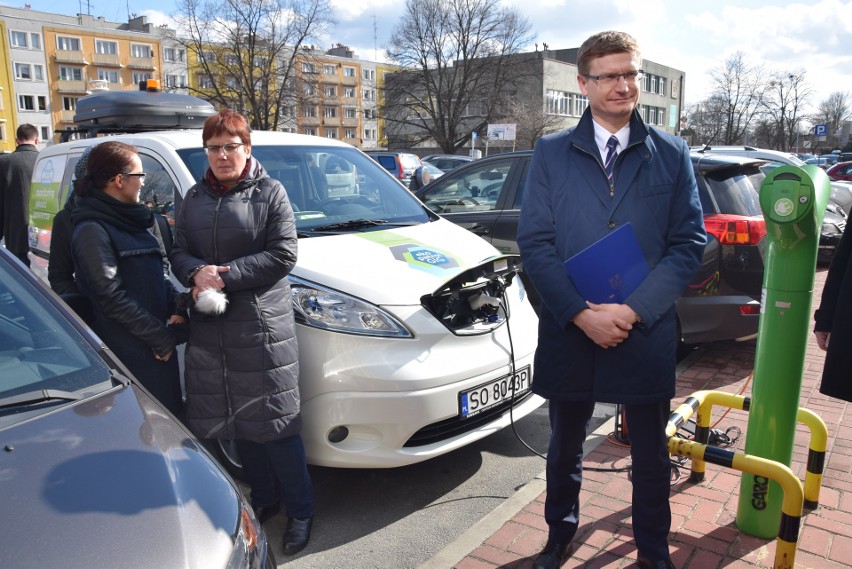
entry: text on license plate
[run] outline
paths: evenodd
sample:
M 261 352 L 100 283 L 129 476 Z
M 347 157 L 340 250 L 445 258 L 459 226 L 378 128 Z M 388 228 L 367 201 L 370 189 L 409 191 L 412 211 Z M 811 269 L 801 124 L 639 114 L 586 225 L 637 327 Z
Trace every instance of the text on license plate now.
M 468 390 L 459 393 L 460 409 L 460 417 L 465 418 L 470 417 L 512 398 L 513 394 L 512 383 L 508 375 Z M 530 367 L 527 366 L 516 371 L 514 375 L 514 397 L 522 396 L 529 391 L 531 386 Z

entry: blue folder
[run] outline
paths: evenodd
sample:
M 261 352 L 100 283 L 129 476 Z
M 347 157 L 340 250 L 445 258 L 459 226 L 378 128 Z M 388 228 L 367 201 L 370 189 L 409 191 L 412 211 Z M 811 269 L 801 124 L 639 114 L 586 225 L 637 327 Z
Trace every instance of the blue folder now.
M 613 231 L 564 262 L 568 274 L 578 291 L 585 300 L 595 303 L 623 303 L 636 289 L 649 273 L 648 265 L 631 224 L 627 223 Z

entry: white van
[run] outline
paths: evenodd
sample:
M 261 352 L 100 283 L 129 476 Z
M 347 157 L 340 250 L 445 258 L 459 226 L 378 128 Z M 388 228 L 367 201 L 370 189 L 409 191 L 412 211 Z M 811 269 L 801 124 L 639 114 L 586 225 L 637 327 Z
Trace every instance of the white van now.
M 537 343 L 537 320 L 517 272 L 518 256 L 503 256 L 485 240 L 429 211 L 381 166 L 351 145 L 330 139 L 277 132 L 252 132 L 252 153 L 273 177 L 284 183 L 295 212 L 299 240 L 298 263 L 290 274 L 300 354 L 300 385 L 306 450 L 311 464 L 335 467 L 398 467 L 444 454 L 493 433 L 537 409 L 544 401 L 530 392 L 534 351 Z M 203 175 L 208 165 L 199 129 L 122 133 L 111 138 L 137 147 L 146 176 L 142 197 L 171 220 L 183 194 Z M 91 138 L 57 144 L 40 152 L 33 174 L 30 209 L 31 269 L 45 279 L 53 216 L 67 200 L 76 161 L 85 148 L 104 139 Z

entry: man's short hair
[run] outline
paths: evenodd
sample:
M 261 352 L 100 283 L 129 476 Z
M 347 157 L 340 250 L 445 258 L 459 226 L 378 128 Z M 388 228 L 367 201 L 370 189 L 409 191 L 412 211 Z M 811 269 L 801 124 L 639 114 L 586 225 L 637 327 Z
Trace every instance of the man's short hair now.
M 594 35 L 585 40 L 579 49 L 577 57 L 578 71 L 580 75 L 588 75 L 590 64 L 593 59 L 613 54 L 628 53 L 633 57 L 641 61 L 641 54 L 636 40 L 627 33 L 616 31 L 605 31 Z
M 21 141 L 30 141 L 35 140 L 38 136 L 38 131 L 36 127 L 27 123 L 25 123 L 20 125 L 17 129 L 16 134 L 16 140 Z

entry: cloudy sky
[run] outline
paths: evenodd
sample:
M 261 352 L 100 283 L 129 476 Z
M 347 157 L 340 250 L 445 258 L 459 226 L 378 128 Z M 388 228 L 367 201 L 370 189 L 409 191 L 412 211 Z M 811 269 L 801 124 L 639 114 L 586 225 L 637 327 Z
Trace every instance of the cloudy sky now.
M 707 96 L 712 85 L 710 72 L 720 67 L 728 57 L 738 51 L 744 52 L 747 63 L 760 64 L 784 74 L 805 74 L 806 81 L 813 93 L 810 102 L 815 106 L 835 91 L 852 92 L 852 0 L 821 0 L 809 2 L 750 0 L 699 2 L 674 0 L 500 0 L 505 4 L 515 7 L 529 20 L 538 43 L 547 43 L 551 49 L 578 47 L 590 34 L 607 29 L 623 30 L 636 37 L 646 58 L 686 72 L 686 100 L 688 104 L 698 102 Z M 402 13 L 403 0 L 331 0 L 337 22 L 327 40 L 327 47 L 340 43 L 350 46 L 361 59 L 384 60 L 383 51 Z M 89 0 L 29 0 L 30 9 L 72 15 L 81 11 L 112 21 L 126 21 L 128 12 L 147 15 L 153 23 L 168 23 L 177 3 L 173 0 Z M 0 4 L 24 8 L 24 1 L 0 0 Z

